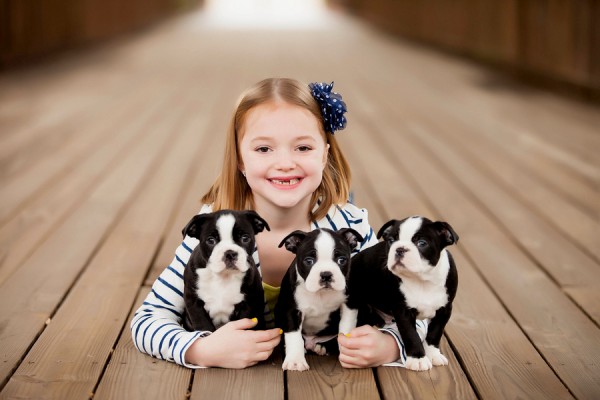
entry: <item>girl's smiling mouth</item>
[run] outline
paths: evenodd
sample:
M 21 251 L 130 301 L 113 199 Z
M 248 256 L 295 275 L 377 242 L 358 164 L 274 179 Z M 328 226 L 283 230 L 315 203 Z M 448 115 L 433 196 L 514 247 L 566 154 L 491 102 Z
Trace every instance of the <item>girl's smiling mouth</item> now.
M 292 177 L 288 178 L 272 178 L 268 179 L 269 182 L 275 185 L 280 186 L 286 186 L 291 187 L 297 185 L 301 182 L 302 178 L 296 177 Z

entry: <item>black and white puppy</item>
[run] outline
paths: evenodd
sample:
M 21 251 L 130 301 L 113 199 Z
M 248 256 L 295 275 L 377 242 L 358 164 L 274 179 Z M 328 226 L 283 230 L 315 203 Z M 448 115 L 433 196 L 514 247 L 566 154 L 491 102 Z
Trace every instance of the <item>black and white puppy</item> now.
M 447 365 L 449 360 L 438 350 L 443 331 L 451 315 L 452 305 L 457 289 L 458 279 L 456 267 L 451 254 L 444 248 L 457 242 L 459 237 L 448 223 L 439 221 L 434 222 L 419 215 L 401 220 L 392 220 L 384 224 L 376 236 L 385 240 L 353 256 L 349 284 L 349 295 L 347 306 L 342 311 L 341 332 L 349 332 L 356 324 L 358 311 L 368 306 L 394 318 L 405 346 L 407 358 L 406 368 L 413 370 L 428 370 L 434 365 Z M 430 319 L 424 346 L 417 333 L 415 323 L 417 319 Z
M 227 322 L 244 318 L 257 318 L 258 322 L 254 329 L 264 329 L 264 295 L 260 275 L 252 257 L 255 246 L 255 234 L 269 228 L 268 224 L 255 211 L 239 211 L 224 210 L 212 213 L 195 215 L 182 231 L 183 235 L 197 238 L 199 242 L 192 252 L 184 272 L 184 290 L 185 312 L 182 324 L 186 330 L 214 331 Z
M 308 232 L 296 231 L 285 237 L 278 247 L 283 247 L 297 255 L 283 278 L 279 296 L 275 309 L 275 324 L 284 331 L 285 351 L 285 358 L 282 366 L 283 370 L 294 370 L 301 371 L 309 369 L 305 356 L 305 348 L 321 355 L 326 354 L 329 347 L 316 343 L 335 339 L 339 331 L 340 307 L 346 300 L 346 289 L 352 251 L 363 239 L 359 233 L 349 228 L 343 228 L 336 232 L 323 228 Z M 331 349 L 337 349 L 337 342 L 334 341 Z

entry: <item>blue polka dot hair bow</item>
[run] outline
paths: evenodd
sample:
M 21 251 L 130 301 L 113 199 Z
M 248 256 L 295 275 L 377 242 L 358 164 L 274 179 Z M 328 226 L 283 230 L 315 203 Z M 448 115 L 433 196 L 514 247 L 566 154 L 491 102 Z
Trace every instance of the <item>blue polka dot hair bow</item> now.
M 347 112 L 346 105 L 342 99 L 341 95 L 332 91 L 333 85 L 333 81 L 331 84 L 323 83 L 310 83 L 309 86 L 313 97 L 316 99 L 320 106 L 324 124 L 325 131 L 332 134 L 337 130 L 341 130 L 345 128 L 347 121 L 343 114 Z

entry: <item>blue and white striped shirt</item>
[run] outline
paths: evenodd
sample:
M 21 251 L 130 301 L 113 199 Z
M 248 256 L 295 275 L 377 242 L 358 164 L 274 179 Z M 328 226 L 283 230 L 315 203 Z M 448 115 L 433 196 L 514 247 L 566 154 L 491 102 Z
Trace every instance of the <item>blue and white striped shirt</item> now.
M 199 367 L 185 362 L 185 353 L 196 339 L 209 335 L 211 332 L 188 332 L 181 325 L 184 308 L 183 290 L 184 286 L 183 273 L 192 251 L 198 243 L 197 239 L 186 236 L 181 244 L 176 250 L 174 259 L 171 263 L 160 275 L 154 283 L 150 292 L 135 314 L 131 322 L 131 326 L 133 342 L 138 350 L 158 358 L 175 362 L 186 367 L 195 368 Z M 358 208 L 350 203 L 340 206 L 332 206 L 324 218 L 311 224 L 313 229 L 324 228 L 329 228 L 335 231 L 347 227 L 355 229 L 364 239 L 356 251 L 360 251 L 377 243 L 374 233 L 368 222 L 368 210 Z M 401 357 L 399 361 L 388 365 L 402 366 L 406 358 L 400 337 L 394 325 L 381 329 L 394 337 L 399 345 Z M 420 335 L 424 339 L 427 325 L 418 321 L 417 326 Z M 208 205 L 204 205 L 199 213 L 208 213 L 212 208 Z M 257 250 L 253 255 L 255 262 L 260 267 Z

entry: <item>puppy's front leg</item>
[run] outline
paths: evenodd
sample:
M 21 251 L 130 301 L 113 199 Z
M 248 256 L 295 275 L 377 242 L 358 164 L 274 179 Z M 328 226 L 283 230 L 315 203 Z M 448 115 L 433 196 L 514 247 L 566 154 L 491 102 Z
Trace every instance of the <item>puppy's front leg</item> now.
M 407 369 L 418 371 L 424 371 L 432 368 L 432 362 L 426 355 L 425 350 L 416 329 L 416 310 L 394 310 L 393 314 L 400 334 L 405 346 L 407 357 L 406 363 L 405 365 Z
M 448 359 L 441 353 L 439 348 L 442 335 L 443 335 L 443 331 L 450 317 L 452 309 L 452 304 L 449 304 L 444 307 L 438 309 L 435 315 L 430 322 L 428 328 L 426 339 L 425 351 L 427 356 L 435 366 L 446 365 L 448 364 Z
M 292 370 L 301 371 L 308 370 L 309 367 L 305 357 L 305 352 L 304 341 L 301 333 L 301 329 L 291 332 L 287 332 L 284 334 L 285 346 L 285 358 L 282 367 L 285 370 Z
M 357 324 L 358 309 L 349 308 L 346 304 L 342 304 L 341 309 L 341 315 L 339 327 L 339 333 L 348 334 L 351 330 L 355 328 Z
M 189 331 L 207 331 L 214 332 L 216 328 L 210 316 L 204 307 L 205 302 L 197 298 L 192 302 L 186 301 L 186 310 L 184 320 L 184 328 Z

